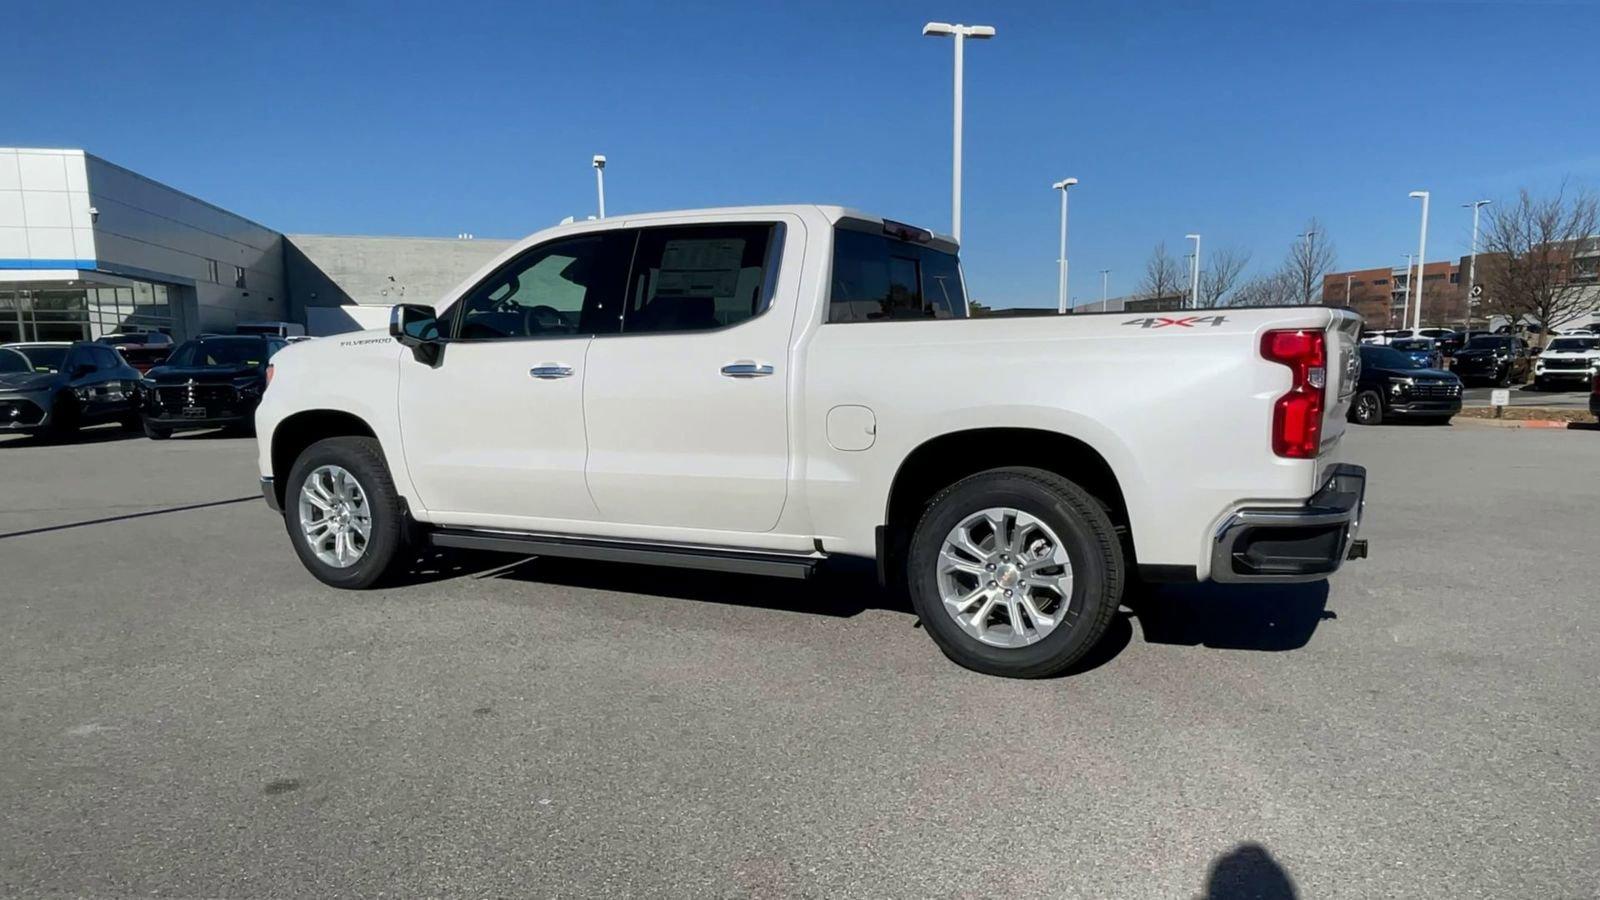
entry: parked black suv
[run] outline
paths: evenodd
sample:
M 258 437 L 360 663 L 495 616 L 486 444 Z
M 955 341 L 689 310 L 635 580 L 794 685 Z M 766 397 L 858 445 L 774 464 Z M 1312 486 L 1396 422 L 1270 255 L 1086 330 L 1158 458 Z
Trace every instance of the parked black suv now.
M 1445 421 L 1460 411 L 1462 404 L 1462 382 L 1457 376 L 1445 370 L 1428 367 L 1400 352 L 1384 346 L 1363 345 L 1359 349 L 1361 356 L 1361 373 L 1349 415 L 1350 421 L 1366 425 L 1378 425 L 1387 417 L 1427 418 Z
M 267 362 L 287 342 L 276 337 L 250 336 L 207 336 L 178 345 L 163 365 L 151 369 L 145 376 L 144 430 L 151 439 L 165 439 L 178 430 L 224 427 L 251 428 L 254 412 L 267 383 Z
M 1453 370 L 1463 381 L 1476 380 L 1488 381 L 1498 386 L 1507 386 L 1513 381 L 1520 383 L 1526 382 L 1530 375 L 1532 363 L 1528 344 L 1522 338 L 1497 334 L 1474 337 L 1455 355 Z
M 60 437 L 72 434 L 82 426 L 118 421 L 137 428 L 141 376 L 111 347 L 82 340 L 74 343 L 48 342 L 7 344 L 0 348 L 0 432 L 45 433 Z

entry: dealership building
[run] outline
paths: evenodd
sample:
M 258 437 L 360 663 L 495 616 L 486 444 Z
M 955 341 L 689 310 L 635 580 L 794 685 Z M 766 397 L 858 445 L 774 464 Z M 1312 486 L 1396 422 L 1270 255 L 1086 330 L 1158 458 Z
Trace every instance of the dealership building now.
M 325 235 L 287 235 L 77 149 L 0 148 L 0 342 L 92 339 L 111 333 L 161 330 L 180 340 L 207 332 L 230 333 L 242 322 L 317 322 L 311 333 L 349 330 L 373 317 L 344 314 L 356 306 L 386 307 L 399 301 L 431 303 L 510 245 L 512 241 Z

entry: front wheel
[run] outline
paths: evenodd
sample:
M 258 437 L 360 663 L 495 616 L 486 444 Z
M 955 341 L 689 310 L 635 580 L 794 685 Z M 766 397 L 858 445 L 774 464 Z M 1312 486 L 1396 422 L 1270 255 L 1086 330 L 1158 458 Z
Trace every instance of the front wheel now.
M 1077 485 L 1054 473 L 1034 468 L 1004 468 L 975 474 L 942 491 L 930 504 L 912 534 L 907 576 L 914 606 L 927 632 L 950 659 L 971 670 L 1008 677 L 1033 678 L 1058 674 L 1085 657 L 1103 636 L 1118 609 L 1126 578 L 1121 543 L 1103 507 Z
M 165 428 L 154 424 L 147 418 L 142 423 L 143 431 L 148 438 L 154 440 L 165 440 L 170 438 L 173 432 L 170 428 Z
M 1377 392 L 1368 390 L 1358 394 L 1353 404 L 1351 417 L 1354 422 L 1364 425 L 1380 425 L 1383 419 L 1382 401 Z
M 292 543 L 303 564 L 318 579 L 332 586 L 350 589 L 368 588 L 383 579 L 395 562 L 404 543 L 403 510 L 377 441 L 369 437 L 346 436 L 321 440 L 303 451 L 290 470 L 284 501 L 286 527 Z
M 1494 386 L 1503 388 L 1507 387 L 1511 384 L 1512 376 L 1511 368 L 1508 364 L 1506 367 L 1498 371 L 1494 380 Z

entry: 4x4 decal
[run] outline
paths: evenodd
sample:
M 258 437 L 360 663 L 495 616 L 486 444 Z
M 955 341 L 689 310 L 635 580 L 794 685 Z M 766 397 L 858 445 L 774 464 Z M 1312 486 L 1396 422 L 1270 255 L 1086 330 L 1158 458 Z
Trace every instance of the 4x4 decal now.
M 1222 315 L 1208 315 L 1204 316 L 1166 317 L 1149 317 L 1132 319 L 1123 323 L 1124 326 L 1138 325 L 1145 329 L 1173 326 L 1185 328 L 1191 328 L 1202 325 L 1218 326 L 1226 322 L 1226 317 Z

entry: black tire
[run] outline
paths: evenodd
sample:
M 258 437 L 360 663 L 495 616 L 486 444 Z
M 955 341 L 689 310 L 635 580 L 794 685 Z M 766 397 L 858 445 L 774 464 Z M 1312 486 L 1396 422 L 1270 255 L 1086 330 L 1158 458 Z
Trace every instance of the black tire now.
M 319 580 L 331 586 L 347 589 L 364 589 L 379 583 L 400 559 L 407 529 L 402 503 L 389 473 L 378 441 L 371 437 L 344 436 L 320 440 L 302 452 L 291 467 L 284 494 L 284 521 L 292 544 L 305 567 Z M 311 472 L 323 465 L 339 465 L 352 475 L 365 493 L 372 520 L 370 536 L 360 559 L 343 569 L 320 560 L 302 531 L 298 496 Z
M 1494 378 L 1493 383 L 1496 387 L 1508 387 L 1511 383 L 1511 369 L 1508 364 L 1504 369 L 1499 370 Z
M 172 435 L 172 430 L 152 424 L 147 418 L 142 421 L 142 427 L 144 432 L 147 437 L 153 440 L 168 440 Z
M 1541 392 L 1550 390 L 1550 384 L 1548 380 L 1542 377 L 1536 376 L 1534 380 L 1534 389 Z
M 1350 420 L 1355 423 L 1370 426 L 1380 425 L 1384 417 L 1382 398 L 1376 391 L 1368 390 L 1358 393 L 1352 402 Z
M 1081 660 L 1102 638 L 1119 608 L 1127 576 L 1121 544 L 1111 521 L 1101 504 L 1074 483 L 1050 471 L 1021 467 L 989 470 L 966 478 L 938 493 L 926 508 L 912 535 L 906 578 L 914 606 L 928 635 L 953 662 L 979 672 L 1006 677 L 1035 678 L 1057 675 Z M 1016 648 L 993 647 L 966 633 L 947 611 L 939 593 L 938 558 L 945 538 L 964 518 L 989 507 L 1017 508 L 1049 526 L 1059 537 L 1071 563 L 1073 579 L 1069 608 L 1077 611 L 1074 619 L 1057 627 L 1035 643 Z

